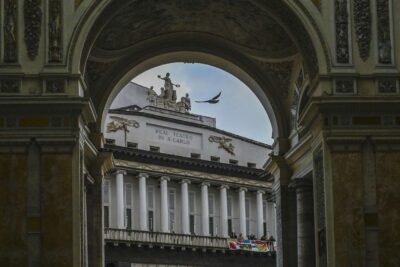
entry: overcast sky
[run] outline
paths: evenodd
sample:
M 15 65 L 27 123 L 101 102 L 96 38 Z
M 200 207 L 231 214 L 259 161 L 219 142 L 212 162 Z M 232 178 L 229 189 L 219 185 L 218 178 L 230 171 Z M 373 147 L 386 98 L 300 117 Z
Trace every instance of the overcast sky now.
M 203 115 L 216 118 L 217 128 L 222 129 L 255 140 L 272 145 L 272 131 L 270 122 L 266 112 L 262 106 L 258 99 L 248 87 L 235 77 L 223 70 L 204 64 L 198 64 L 172 63 L 159 66 L 151 69 L 134 78 L 132 81 L 146 87 L 154 86 L 155 92 L 160 93 L 160 88 L 164 85 L 163 81 L 157 78 L 159 74 L 163 76 L 168 72 L 173 83 L 182 85 L 177 90 L 178 99 L 186 93 L 189 93 L 192 105 L 192 113 Z M 122 90 L 112 103 L 112 108 L 127 106 L 133 104 L 128 91 Z M 222 90 L 219 104 L 195 103 L 195 100 L 208 100 L 216 95 Z

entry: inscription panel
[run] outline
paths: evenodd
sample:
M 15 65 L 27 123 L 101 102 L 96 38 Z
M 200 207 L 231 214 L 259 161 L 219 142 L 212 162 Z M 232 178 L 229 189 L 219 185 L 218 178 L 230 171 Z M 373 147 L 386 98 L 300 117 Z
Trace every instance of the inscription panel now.
M 166 127 L 152 124 L 146 124 L 146 136 L 149 141 L 156 141 L 156 142 L 170 145 L 174 145 L 194 149 L 201 149 L 202 141 L 202 134 Z

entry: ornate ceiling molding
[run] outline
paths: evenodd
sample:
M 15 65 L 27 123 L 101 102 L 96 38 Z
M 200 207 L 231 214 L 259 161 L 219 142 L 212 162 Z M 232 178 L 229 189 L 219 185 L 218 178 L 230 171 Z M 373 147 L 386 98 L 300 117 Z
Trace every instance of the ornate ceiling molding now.
M 27 49 L 27 52 L 30 59 L 33 60 L 35 59 L 38 53 L 39 44 L 41 33 L 42 12 L 41 7 L 41 0 L 25 0 L 24 5 L 24 15 L 25 33 L 25 37 L 24 37 Z
M 356 39 L 358 44 L 359 52 L 360 56 L 363 61 L 367 60 L 369 56 L 371 39 L 371 19 L 370 0 L 354 0 L 354 19 L 355 23 Z

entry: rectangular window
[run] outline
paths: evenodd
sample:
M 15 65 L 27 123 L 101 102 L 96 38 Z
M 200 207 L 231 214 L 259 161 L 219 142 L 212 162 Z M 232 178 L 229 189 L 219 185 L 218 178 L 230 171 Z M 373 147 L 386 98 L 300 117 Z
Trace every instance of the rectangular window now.
M 195 204 L 195 192 L 191 192 L 193 191 L 189 192 L 189 214 L 190 232 L 191 234 L 195 234 Z
M 106 138 L 105 140 L 106 144 L 115 145 L 115 139 L 110 139 Z
M 209 214 L 209 227 L 210 235 L 213 236 L 214 234 L 214 195 L 210 195 L 208 196 Z
M 230 236 L 233 232 L 233 228 L 232 213 L 232 198 L 231 196 L 227 196 L 227 207 L 228 223 L 228 233 Z
M 125 205 L 125 224 L 127 228 L 128 229 L 132 229 L 132 212 L 133 202 L 132 204 L 133 195 L 132 197 L 133 187 L 131 183 L 125 183 L 124 192 L 125 199 L 124 197 Z
M 171 189 L 169 191 L 169 212 L 169 228 L 170 232 L 175 232 L 176 230 L 175 224 L 176 224 L 175 214 L 175 210 L 176 202 L 175 204 L 176 199 L 175 190 Z
M 265 237 L 267 233 L 266 230 L 266 211 L 267 205 L 266 201 L 263 201 L 263 234 Z
M 109 222 L 109 206 L 104 206 L 104 226 L 105 228 L 109 228 L 110 227 Z
M 249 199 L 245 199 L 245 205 L 246 221 L 246 231 L 247 235 L 253 234 L 251 233 L 250 232 L 250 201 Z
M 154 231 L 154 227 L 155 223 L 154 219 L 154 199 L 155 195 L 154 194 L 154 190 L 153 186 L 148 186 L 147 191 L 147 195 L 148 213 L 148 223 L 149 231 Z
M 238 165 L 238 160 L 231 159 L 230 158 L 229 163 L 234 165 Z
M 103 184 L 103 198 L 104 206 L 103 210 L 104 216 L 104 226 L 105 228 L 109 228 L 110 226 L 110 212 L 109 208 L 111 196 L 110 195 L 110 180 L 105 180 Z
M 125 211 L 125 224 L 127 229 L 132 229 L 132 212 L 131 208 L 126 208 Z
M 212 156 L 210 158 L 211 161 L 216 162 L 220 162 L 220 157 Z
M 135 150 L 138 146 L 138 144 L 133 142 L 127 142 L 127 147 L 130 148 L 135 148 Z
M 256 168 L 256 163 L 254 163 L 248 162 L 247 165 L 249 168 Z
M 160 147 L 154 146 L 150 146 L 150 151 L 153 152 L 160 152 Z
M 110 204 L 110 180 L 104 180 L 103 187 L 103 198 L 104 200 L 103 199 L 104 204 Z
M 201 155 L 197 153 L 191 153 L 191 158 L 198 159 L 200 159 Z
M 228 234 L 231 235 L 233 231 L 232 220 L 233 219 L 228 219 Z

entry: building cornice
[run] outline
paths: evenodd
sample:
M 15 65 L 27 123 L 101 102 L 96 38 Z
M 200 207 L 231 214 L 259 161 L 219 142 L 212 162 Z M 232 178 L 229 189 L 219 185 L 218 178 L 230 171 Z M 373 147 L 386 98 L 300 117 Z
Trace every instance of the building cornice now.
M 268 181 L 269 175 L 264 170 L 260 169 L 246 167 L 223 163 L 190 158 L 162 153 L 130 148 L 106 144 L 103 149 L 103 151 L 112 152 L 116 159 L 132 161 L 144 163 L 158 164 L 158 165 L 198 171 L 216 174 L 229 175 L 242 178 L 261 181 Z

